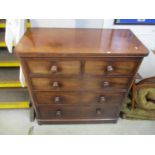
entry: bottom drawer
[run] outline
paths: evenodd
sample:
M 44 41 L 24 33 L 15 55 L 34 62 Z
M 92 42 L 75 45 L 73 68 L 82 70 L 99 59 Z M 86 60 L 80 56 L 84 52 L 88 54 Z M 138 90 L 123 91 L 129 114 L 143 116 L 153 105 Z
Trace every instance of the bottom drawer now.
M 61 106 L 47 105 L 45 106 L 41 106 L 38 108 L 39 114 L 39 119 L 76 119 L 89 118 L 93 119 L 98 118 L 109 119 L 113 118 L 117 118 L 119 115 L 120 106 L 118 105 L 99 106 L 95 105 L 91 106 Z

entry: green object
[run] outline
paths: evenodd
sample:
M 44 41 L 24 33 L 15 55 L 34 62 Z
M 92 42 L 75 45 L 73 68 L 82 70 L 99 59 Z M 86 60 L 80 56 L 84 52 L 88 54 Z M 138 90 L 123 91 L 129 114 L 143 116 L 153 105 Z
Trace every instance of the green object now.
M 140 81 L 139 83 L 135 84 L 133 84 L 132 91 L 133 92 L 130 92 L 131 95 L 125 99 L 124 103 L 122 107 L 121 116 L 126 119 L 143 120 L 155 120 L 155 77 L 151 77 Z
M 145 89 L 140 89 L 137 93 L 136 100 L 138 108 L 139 107 L 146 110 L 155 110 L 155 88 L 143 88 Z
M 131 100 L 129 97 L 125 99 L 122 109 L 121 114 L 122 112 L 122 118 L 126 119 L 139 120 L 155 120 L 155 110 L 147 110 L 137 107 L 133 109 L 131 107 Z

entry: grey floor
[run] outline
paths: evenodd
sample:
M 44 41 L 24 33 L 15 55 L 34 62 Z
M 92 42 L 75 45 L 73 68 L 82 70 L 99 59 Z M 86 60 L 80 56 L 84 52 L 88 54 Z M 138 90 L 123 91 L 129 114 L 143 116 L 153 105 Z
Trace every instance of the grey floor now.
M 30 113 L 28 109 L 20 109 L 18 110 L 0 110 L 0 134 L 3 135 L 31 135 L 74 135 L 72 134 L 79 135 L 122 135 L 126 134 L 129 135 L 133 134 L 135 135 L 139 134 L 144 135 L 155 134 L 155 121 L 137 121 L 125 120 L 119 119 L 118 123 L 116 124 L 100 124 L 72 125 L 38 125 L 36 121 L 31 123 L 29 119 Z

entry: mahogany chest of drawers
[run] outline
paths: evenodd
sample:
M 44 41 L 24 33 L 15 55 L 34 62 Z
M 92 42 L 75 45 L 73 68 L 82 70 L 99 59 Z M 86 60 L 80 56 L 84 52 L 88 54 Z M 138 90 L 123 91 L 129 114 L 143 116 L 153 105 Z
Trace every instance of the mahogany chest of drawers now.
M 143 45 L 130 30 L 95 29 L 67 29 L 45 28 L 32 28 L 26 32 L 24 36 L 16 47 L 15 52 L 21 62 L 28 88 L 36 115 L 39 124 L 66 123 L 93 123 L 116 122 L 118 118 L 122 103 L 122 102 L 130 88 L 135 77 L 135 75 L 142 61 L 143 57 L 147 55 L 148 53 L 147 49 Z

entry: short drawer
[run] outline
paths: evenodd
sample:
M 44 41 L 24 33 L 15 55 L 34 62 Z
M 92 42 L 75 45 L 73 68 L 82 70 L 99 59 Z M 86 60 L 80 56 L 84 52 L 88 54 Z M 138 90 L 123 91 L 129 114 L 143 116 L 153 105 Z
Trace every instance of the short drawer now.
M 117 118 L 119 115 L 120 106 L 116 105 L 111 105 L 109 106 L 41 106 L 38 108 L 39 112 L 40 119 L 72 119 L 79 118 L 77 119 L 88 118 L 93 118 L 93 119 L 97 118 L 110 119 Z
M 64 75 L 69 75 L 76 74 L 74 75 L 80 74 L 80 61 L 58 61 L 48 60 L 44 60 L 36 59 L 38 60 L 34 59 L 36 60 L 27 60 L 27 64 L 29 69 L 31 73 L 37 74 L 41 74 L 56 75 L 61 75 L 66 74 Z
M 112 61 L 112 58 L 110 59 L 104 59 L 101 61 L 102 60 L 96 61 L 86 61 L 85 64 L 85 74 L 90 75 L 125 75 L 129 76 L 133 75 L 138 66 L 138 61 L 129 59 L 130 60 L 126 59 L 121 58 L 123 59 L 121 59 L 113 58 L 116 61 Z
M 41 90 L 49 91 L 47 90 L 56 91 L 73 91 L 90 90 L 94 91 L 92 90 L 113 91 L 122 91 L 127 89 L 129 85 L 130 79 L 131 78 L 125 77 L 116 78 L 118 77 L 99 78 L 91 78 L 87 79 L 87 78 L 82 79 L 74 78 L 41 78 L 35 77 L 37 78 L 31 78 L 33 90 L 38 90 L 43 91 Z
M 66 104 L 75 105 L 84 105 L 99 104 L 103 105 L 116 104 L 120 104 L 124 93 L 108 93 L 110 94 L 105 93 L 101 93 L 85 92 L 87 93 L 79 92 L 36 92 L 35 95 L 38 104 L 42 104 L 57 105 L 68 105 Z

